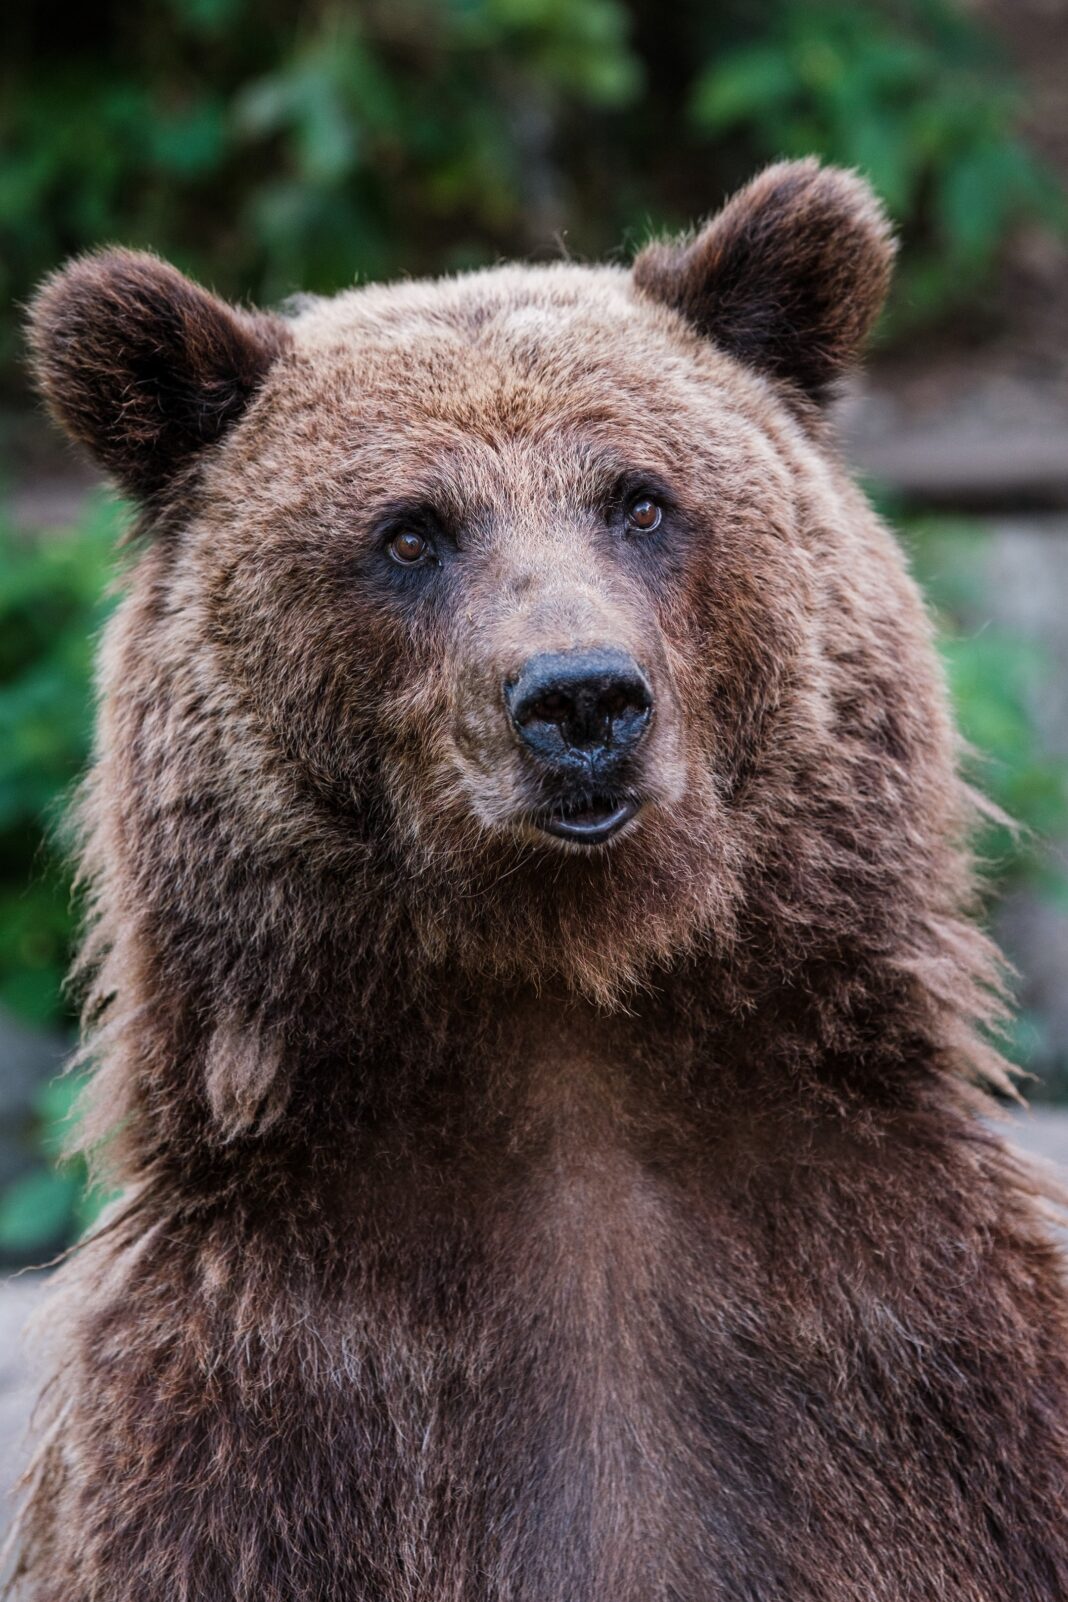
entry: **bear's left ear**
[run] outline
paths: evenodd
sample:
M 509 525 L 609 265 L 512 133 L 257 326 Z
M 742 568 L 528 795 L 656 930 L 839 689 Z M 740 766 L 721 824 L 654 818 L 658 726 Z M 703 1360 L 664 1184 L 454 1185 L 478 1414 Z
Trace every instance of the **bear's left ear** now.
M 176 484 L 201 449 L 219 439 L 241 414 L 290 339 L 286 324 L 274 315 L 245 312 L 220 300 L 153 255 L 113 248 L 75 260 L 45 282 L 30 307 L 28 336 L 35 378 L 56 420 L 129 492 L 142 501 L 158 501 Z
M 689 243 L 649 245 L 634 261 L 634 282 L 646 294 L 669 305 L 724 350 L 748 366 L 796 385 L 811 398 L 821 401 L 857 357 L 883 305 L 891 275 L 895 247 L 885 213 L 869 186 L 855 174 L 807 160 L 771 166 L 732 198 Z

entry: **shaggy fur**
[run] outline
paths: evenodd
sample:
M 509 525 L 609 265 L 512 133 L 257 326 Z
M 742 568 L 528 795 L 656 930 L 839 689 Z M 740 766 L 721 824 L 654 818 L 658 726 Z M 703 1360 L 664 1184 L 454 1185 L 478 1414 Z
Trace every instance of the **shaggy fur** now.
M 67 1266 L 48 1321 L 56 1362 L 21 1538 L 20 1595 L 35 1602 L 1023 1602 L 1068 1596 L 1068 1320 L 1060 1266 L 1033 1184 L 985 1125 L 979 1083 L 1003 1078 L 982 1031 L 996 1009 L 996 955 L 972 925 L 971 816 L 927 619 L 893 540 L 842 472 L 815 399 L 855 355 L 886 287 L 890 248 L 878 206 L 857 179 L 804 164 L 763 175 L 686 247 L 653 247 L 628 270 L 559 265 L 352 291 L 278 322 L 230 312 L 150 258 L 107 254 L 74 264 L 47 285 L 33 315 L 36 370 L 58 417 L 148 502 L 124 600 L 103 645 L 98 749 L 81 810 L 93 918 L 82 961 L 94 1082 L 87 1138 L 125 1189 L 110 1219 Z M 629 651 L 654 687 L 655 715 L 629 782 L 643 810 L 609 845 L 580 851 L 535 827 L 545 780 L 508 727 L 500 691 L 531 655 L 581 644 Z M 664 507 L 654 534 L 630 532 L 620 510 L 637 487 Z M 406 571 L 387 554 L 396 530 L 429 538 L 434 560 Z

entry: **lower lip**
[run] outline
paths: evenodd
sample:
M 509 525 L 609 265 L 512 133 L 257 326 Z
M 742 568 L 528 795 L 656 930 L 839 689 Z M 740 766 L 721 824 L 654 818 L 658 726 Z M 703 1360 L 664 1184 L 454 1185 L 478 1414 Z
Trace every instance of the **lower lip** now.
M 638 803 L 630 800 L 621 803 L 610 812 L 581 815 L 569 819 L 556 816 L 543 817 L 537 820 L 538 826 L 543 832 L 579 845 L 595 845 L 607 842 L 635 816 L 639 809 Z

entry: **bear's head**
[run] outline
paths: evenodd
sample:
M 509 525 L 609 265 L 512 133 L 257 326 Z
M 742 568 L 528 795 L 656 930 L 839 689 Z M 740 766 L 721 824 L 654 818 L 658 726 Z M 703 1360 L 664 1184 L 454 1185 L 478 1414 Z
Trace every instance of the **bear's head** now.
M 509 266 L 433 283 L 396 283 L 298 303 L 285 318 L 232 309 L 151 256 L 112 250 L 77 261 L 44 285 L 31 314 L 36 372 L 52 410 L 142 508 L 128 597 L 109 633 L 89 861 L 118 942 L 137 924 L 139 973 L 147 943 L 201 997 L 224 993 L 235 1014 L 283 1003 L 299 977 L 320 998 L 363 965 L 516 977 L 610 1001 L 679 960 L 785 987 L 802 965 L 949 964 L 968 876 L 959 841 L 966 810 L 928 624 L 894 543 L 838 464 L 823 409 L 877 318 L 893 251 L 884 215 L 863 181 L 811 161 L 769 168 L 689 241 L 648 246 L 632 267 Z

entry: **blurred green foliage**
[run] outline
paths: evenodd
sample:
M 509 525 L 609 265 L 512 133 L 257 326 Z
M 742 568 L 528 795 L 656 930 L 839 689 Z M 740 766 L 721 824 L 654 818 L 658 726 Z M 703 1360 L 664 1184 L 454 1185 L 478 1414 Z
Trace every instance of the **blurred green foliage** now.
M 1068 833 L 1068 765 L 1045 750 L 1034 712 L 1044 686 L 1049 684 L 1056 669 L 1039 645 L 990 624 L 990 583 L 983 561 L 988 538 L 982 524 L 968 518 L 913 516 L 900 520 L 914 570 L 934 611 L 944 663 L 962 734 L 970 749 L 966 764 L 970 778 L 1012 823 L 987 822 L 976 845 L 990 891 L 999 894 L 1023 882 L 1056 899 L 1068 898 L 1068 884 L 1062 864 L 1050 854 L 1049 841 Z
M 115 503 L 101 498 L 92 501 L 79 528 L 26 539 L 0 521 L 0 1003 L 30 1022 L 55 1025 L 64 1015 L 60 986 L 68 964 L 71 915 L 69 877 L 55 827 L 62 798 L 85 765 L 91 742 L 91 667 L 97 632 L 106 612 L 105 579 L 112 563 L 120 513 Z
M 866 173 L 904 229 L 905 249 L 896 299 L 910 323 L 931 316 L 980 287 L 1011 224 L 1028 214 L 1064 221 L 1063 200 L 1057 187 L 1013 129 L 1020 109 L 1018 94 L 992 44 L 963 9 L 934 0 L 904 5 L 858 5 L 847 0 L 816 0 L 800 6 L 788 0 L 775 6 L 776 23 L 759 43 L 745 41 L 718 54 L 693 85 L 691 115 L 711 135 L 745 131 L 761 155 L 803 155 L 817 150 Z
M 974 783 L 1011 822 L 987 821 L 975 845 L 990 898 L 1021 885 L 1068 910 L 1068 874 L 1063 851 L 1050 848 L 1068 836 L 1068 764 L 1047 752 L 1034 713 L 1044 691 L 1055 679 L 1056 667 L 1037 644 L 989 624 L 990 580 L 984 569 L 985 535 L 981 525 L 967 519 L 914 517 L 905 520 L 904 531 L 916 573 L 934 609 L 943 656 L 960 726 L 970 749 L 966 767 Z M 1068 1103 L 1068 1063 L 1051 1037 L 1047 1019 L 1016 1006 L 999 1046 L 1022 1068 L 1036 1068 L 1042 1077 L 1027 1092 L 1042 1099 Z
M 89 756 L 92 728 L 92 665 L 98 632 L 109 608 L 108 581 L 124 516 L 117 502 L 100 496 L 90 500 L 77 527 L 27 538 L 0 520 L 0 1005 L 27 1023 L 73 1034 L 74 1019 L 62 987 L 72 954 L 75 914 L 69 857 L 63 843 L 63 806 Z M 58 1248 L 79 1233 L 97 1210 L 97 1200 L 88 1192 L 83 1162 L 54 1166 L 78 1083 L 72 1076 L 39 1086 L 23 1134 L 41 1160 L 0 1190 L 0 1257 L 16 1261 Z
M 35 1096 L 30 1134 L 40 1161 L 0 1190 L 0 1257 L 19 1262 L 57 1250 L 78 1237 L 97 1216 L 106 1198 L 88 1184 L 87 1166 L 83 1158 L 62 1159 L 62 1150 L 75 1113 L 75 1104 L 85 1080 L 71 1073 L 40 1085 Z
M 558 250 L 557 234 L 580 256 L 615 250 L 629 229 L 683 224 L 707 211 L 766 158 L 811 152 L 861 167 L 876 181 L 903 232 L 902 305 L 912 320 L 937 314 L 976 289 L 1015 220 L 1062 214 L 1056 190 L 1015 130 L 1020 99 L 997 48 L 955 0 L 722 0 L 665 7 L 650 0 L 363 0 L 345 5 L 284 0 L 169 0 L 138 8 L 113 0 L 77 11 L 43 0 L 9 11 L 0 83 L 0 302 L 6 309 L 67 254 L 110 239 L 156 248 L 225 290 L 273 301 L 297 290 L 328 291 L 362 277 L 463 268 L 505 254 Z M 11 364 L 15 323 L 0 313 L 0 364 Z

